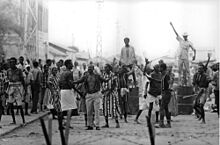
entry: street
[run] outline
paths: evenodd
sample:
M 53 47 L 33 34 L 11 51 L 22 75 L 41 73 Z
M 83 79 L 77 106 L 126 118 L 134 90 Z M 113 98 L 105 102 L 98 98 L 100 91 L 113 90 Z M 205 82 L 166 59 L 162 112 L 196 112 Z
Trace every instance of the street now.
M 120 124 L 121 128 L 115 128 L 115 121 L 111 119 L 110 122 L 110 128 L 106 129 L 87 131 L 85 129 L 83 116 L 73 116 L 71 121 L 71 125 L 74 128 L 70 130 L 69 145 L 133 145 L 145 145 L 150 143 L 147 125 L 145 119 L 144 112 L 140 117 L 141 124 L 134 124 L 134 119 L 135 115 L 129 116 L 127 124 L 120 120 Z M 196 120 L 194 116 L 190 115 L 180 115 L 173 118 L 172 128 L 160 129 L 156 128 L 156 145 L 219 145 L 219 120 L 216 113 L 212 113 L 206 112 L 206 124 L 201 124 Z M 7 135 L 0 138 L 0 145 L 46 145 L 39 119 L 33 123 L 12 132 Z M 58 129 L 58 125 L 57 120 L 53 120 L 53 132 L 52 145 L 61 145 L 60 139 L 60 135 Z M 104 125 L 104 118 L 105 117 L 101 116 L 101 125 Z M 46 116 L 45 118 L 45 124 L 48 124 Z

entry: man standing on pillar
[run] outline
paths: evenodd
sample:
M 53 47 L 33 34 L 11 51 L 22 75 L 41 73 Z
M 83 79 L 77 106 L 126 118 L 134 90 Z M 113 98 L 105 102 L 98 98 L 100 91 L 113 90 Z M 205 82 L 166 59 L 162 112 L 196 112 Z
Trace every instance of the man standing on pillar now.
M 188 34 L 186 32 L 182 35 L 184 39 L 182 39 L 176 31 L 171 21 L 170 24 L 172 27 L 177 37 L 176 38 L 178 42 L 179 40 L 180 50 L 178 55 L 178 59 L 179 75 L 179 79 L 180 79 L 179 81 L 180 85 L 185 85 L 190 86 L 191 84 L 190 72 L 189 67 L 189 60 L 188 56 L 189 48 L 191 48 L 194 52 L 193 60 L 195 60 L 196 52 L 195 48 L 193 46 L 192 41 L 191 43 L 188 39 Z M 187 79 L 183 84 L 182 81 L 183 81 L 181 76 L 184 71 L 183 70 L 183 65 L 184 67 L 186 72 L 186 76 L 184 76 L 183 75 L 183 79 L 185 77 Z
M 127 66 L 131 69 L 133 69 L 133 66 L 136 62 L 135 52 L 134 47 L 129 44 L 130 40 L 127 36 L 125 39 L 124 37 L 124 41 L 125 45 L 121 50 L 121 55 L 120 60 L 122 63 L 122 64 Z M 135 73 L 131 74 L 133 75 L 134 84 L 136 85 L 136 80 Z

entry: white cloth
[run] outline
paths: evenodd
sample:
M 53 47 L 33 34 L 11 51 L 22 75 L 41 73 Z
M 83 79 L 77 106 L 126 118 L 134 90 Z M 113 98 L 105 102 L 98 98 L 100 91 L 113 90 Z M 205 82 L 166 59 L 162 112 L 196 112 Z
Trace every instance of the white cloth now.
M 148 93 L 147 96 L 146 100 L 144 97 L 140 97 L 139 100 L 139 108 L 140 110 L 144 110 L 149 109 L 149 105 L 152 101 L 154 103 L 153 106 L 153 111 L 159 111 L 159 98 L 160 100 L 162 96 L 160 95 L 156 97 L 155 97 Z
M 121 89 L 120 93 L 122 97 L 127 93 L 129 93 L 129 90 L 126 88 L 121 88 Z
M 147 100 L 143 97 L 139 97 L 139 110 L 145 110 L 149 108 L 149 102 L 147 102 Z
M 73 91 L 74 90 L 61 90 L 61 107 L 62 111 L 74 109 L 78 108 L 77 107 L 76 100 L 76 96 Z
M 149 82 L 148 78 L 146 76 L 142 75 L 140 81 L 138 85 L 139 89 L 139 95 L 142 97 L 144 95 L 147 90 L 146 89 L 146 83 Z M 148 86 L 148 88 L 149 88 L 149 87 Z

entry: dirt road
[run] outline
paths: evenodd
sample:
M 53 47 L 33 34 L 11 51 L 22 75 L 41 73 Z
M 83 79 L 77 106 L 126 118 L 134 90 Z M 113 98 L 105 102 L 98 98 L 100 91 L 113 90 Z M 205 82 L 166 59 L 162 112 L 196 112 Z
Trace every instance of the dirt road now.
M 69 144 L 72 145 L 136 145 L 143 145 L 150 144 L 148 132 L 144 115 L 143 113 L 140 119 L 141 124 L 135 124 L 133 120 L 135 116 L 129 116 L 128 123 L 124 123 L 122 119 L 120 122 L 121 128 L 115 128 L 115 124 L 114 120 L 110 120 L 110 128 L 106 129 L 102 129 L 99 131 L 94 130 L 90 131 L 86 131 L 85 128 L 83 118 L 82 116 L 74 116 L 72 119 L 71 124 L 74 128 L 70 130 Z M 172 128 L 160 129 L 156 129 L 156 145 L 219 145 L 219 120 L 215 113 L 206 113 L 207 123 L 205 124 L 200 124 L 193 116 L 189 115 L 180 115 L 174 118 L 173 117 Z M 0 145 L 46 145 L 39 120 L 33 123 L 15 131 L 1 138 L 0 139 Z M 57 120 L 53 120 L 53 134 L 52 145 L 61 145 L 60 136 L 58 130 Z M 105 118 L 101 117 L 101 125 L 104 125 L 104 119 Z M 47 118 L 45 118 L 46 122 L 47 125 Z

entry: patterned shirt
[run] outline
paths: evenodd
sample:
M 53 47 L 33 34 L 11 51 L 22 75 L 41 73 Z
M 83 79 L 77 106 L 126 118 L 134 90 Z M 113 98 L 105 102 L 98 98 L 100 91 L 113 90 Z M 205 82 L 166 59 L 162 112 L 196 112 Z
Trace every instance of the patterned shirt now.
M 10 67 L 7 72 L 7 77 L 9 81 L 10 82 L 14 82 L 12 83 L 16 82 L 20 82 L 24 85 L 25 84 L 24 80 L 24 76 L 22 71 L 20 71 L 22 70 L 17 68 L 14 70 L 13 71 Z
M 42 88 L 46 88 L 47 87 L 48 77 L 49 76 L 48 72 L 43 72 L 42 77 Z
M 0 72 L 0 94 L 4 93 L 6 91 L 6 87 L 5 86 L 7 82 L 7 76 L 5 72 L 1 71 Z
M 117 88 L 117 84 L 116 79 L 118 78 L 115 78 L 113 73 L 111 71 L 110 74 L 104 73 L 103 78 L 107 80 L 109 79 L 109 81 L 108 82 L 104 82 L 102 85 L 102 91 L 105 91 L 103 92 L 108 91 L 111 89 Z

